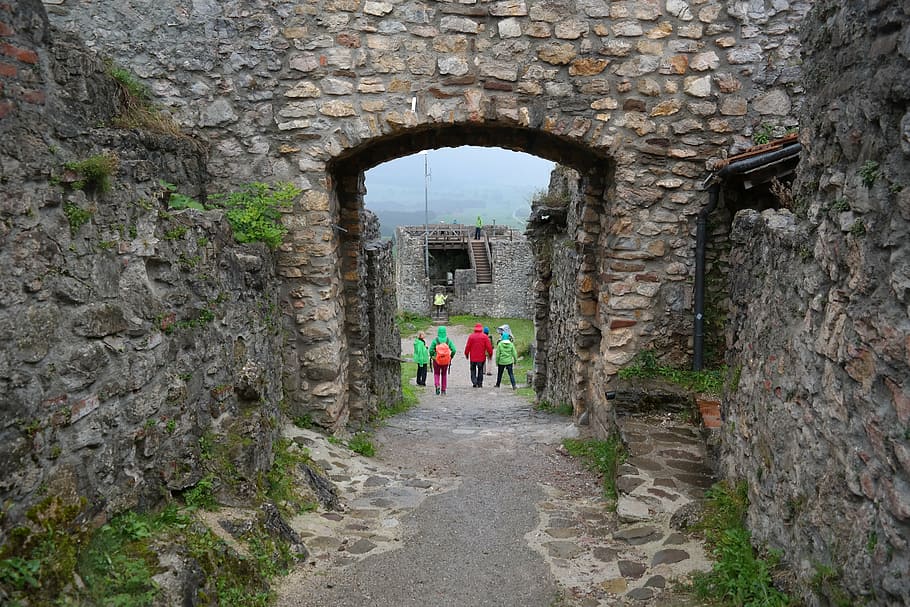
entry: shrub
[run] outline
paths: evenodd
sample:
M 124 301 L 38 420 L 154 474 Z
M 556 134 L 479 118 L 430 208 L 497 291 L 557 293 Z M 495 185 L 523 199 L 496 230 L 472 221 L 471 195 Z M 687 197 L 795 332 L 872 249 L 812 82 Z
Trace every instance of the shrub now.
M 211 196 L 209 201 L 213 206 L 225 209 L 227 218 L 232 228 L 235 240 L 242 243 L 263 242 L 272 248 L 278 248 L 288 230 L 280 223 L 281 210 L 290 208 L 301 190 L 289 182 L 273 185 L 257 182 L 244 185 L 239 191 Z
M 214 477 L 210 475 L 202 479 L 192 488 L 187 490 L 184 497 L 187 505 L 194 508 L 200 508 L 206 510 L 216 510 L 218 505 L 214 495 Z

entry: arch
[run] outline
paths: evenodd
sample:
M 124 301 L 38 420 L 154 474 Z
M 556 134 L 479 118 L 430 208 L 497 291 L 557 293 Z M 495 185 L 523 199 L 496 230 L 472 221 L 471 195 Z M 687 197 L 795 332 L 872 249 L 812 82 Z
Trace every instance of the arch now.
M 466 145 L 501 148 L 531 154 L 574 169 L 581 176 L 582 208 L 585 219 L 580 252 L 584 262 L 578 278 L 579 298 L 579 317 L 587 328 L 578 338 L 579 346 L 594 352 L 600 343 L 597 315 L 597 254 L 600 229 L 613 172 L 613 161 L 606 153 L 574 140 L 537 129 L 486 123 L 469 122 L 462 124 L 426 125 L 367 141 L 338 155 L 327 163 L 326 170 L 332 189 L 330 196 L 339 212 L 338 238 L 340 255 L 338 269 L 342 279 L 344 355 L 348 408 L 352 420 L 364 420 L 376 409 L 372 400 L 377 398 L 377 379 L 398 371 L 398 363 L 380 352 L 382 337 L 376 333 L 376 325 L 383 320 L 370 317 L 376 312 L 368 306 L 366 277 L 370 274 L 369 249 L 366 245 L 370 236 L 363 223 L 365 171 L 381 163 L 425 150 Z M 578 380 L 587 398 L 589 367 L 581 369 L 583 379 Z

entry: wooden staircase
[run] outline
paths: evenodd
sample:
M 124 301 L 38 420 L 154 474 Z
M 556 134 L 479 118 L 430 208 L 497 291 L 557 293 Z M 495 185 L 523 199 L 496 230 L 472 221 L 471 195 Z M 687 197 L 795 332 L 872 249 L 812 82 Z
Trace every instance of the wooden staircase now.
M 472 257 L 474 262 L 476 277 L 477 284 L 492 284 L 492 268 L 485 244 L 484 240 L 473 240 L 469 243 L 472 249 Z

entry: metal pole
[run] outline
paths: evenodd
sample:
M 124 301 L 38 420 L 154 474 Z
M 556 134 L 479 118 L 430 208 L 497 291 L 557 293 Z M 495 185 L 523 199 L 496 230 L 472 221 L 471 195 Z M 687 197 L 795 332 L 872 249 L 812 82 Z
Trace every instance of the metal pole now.
M 429 265 L 428 240 L 428 180 L 429 176 L 428 169 L 428 151 L 423 152 L 425 159 L 425 248 L 425 274 L 429 282 L 430 278 Z

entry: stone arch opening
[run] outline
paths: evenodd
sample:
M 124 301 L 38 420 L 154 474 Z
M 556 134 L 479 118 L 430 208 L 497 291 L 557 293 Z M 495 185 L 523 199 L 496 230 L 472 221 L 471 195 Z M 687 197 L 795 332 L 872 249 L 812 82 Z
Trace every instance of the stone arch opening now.
M 364 220 L 365 171 L 381 163 L 430 149 L 465 146 L 494 147 L 538 156 L 577 171 L 580 195 L 578 212 L 584 219 L 576 238 L 580 262 L 577 278 L 578 308 L 574 316 L 579 322 L 575 348 L 585 350 L 582 360 L 589 361 L 597 354 L 601 339 L 598 315 L 598 247 L 610 246 L 601 224 L 608 213 L 614 162 L 605 152 L 545 131 L 522 127 L 470 123 L 454 125 L 418 127 L 365 142 L 340 154 L 326 164 L 332 204 L 337 210 L 339 221 L 335 231 L 338 242 L 343 310 L 342 362 L 346 363 L 339 379 L 347 386 L 346 402 L 351 421 L 365 421 L 376 409 L 379 401 L 396 398 L 400 368 L 397 357 L 399 341 L 393 318 L 380 318 L 375 315 L 383 308 L 370 299 L 377 297 L 375 278 L 371 273 L 378 247 L 370 242 L 379 232 Z M 588 396 L 592 368 L 578 364 L 580 391 L 579 402 Z M 546 347 L 548 316 L 535 313 L 535 324 L 542 339 L 535 348 Z M 546 301 L 537 304 L 537 309 L 546 309 Z M 384 296 L 391 285 L 380 287 Z M 393 347 L 396 356 L 390 356 Z

